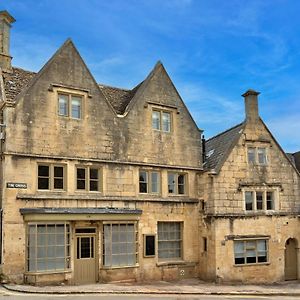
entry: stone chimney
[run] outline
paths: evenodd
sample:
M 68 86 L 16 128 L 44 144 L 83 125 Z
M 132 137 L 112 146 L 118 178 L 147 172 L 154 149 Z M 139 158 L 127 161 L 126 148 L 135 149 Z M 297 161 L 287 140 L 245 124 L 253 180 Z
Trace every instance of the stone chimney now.
M 250 89 L 249 90 L 245 92 L 242 96 L 244 97 L 245 101 L 245 106 L 246 122 L 251 123 L 257 122 L 259 118 L 258 105 L 258 97 L 257 97 L 260 93 L 254 90 Z
M 11 72 L 12 70 L 11 61 L 12 57 L 10 55 L 10 30 L 11 24 L 16 21 L 15 20 L 7 11 L 0 11 L 0 68 L 5 72 Z

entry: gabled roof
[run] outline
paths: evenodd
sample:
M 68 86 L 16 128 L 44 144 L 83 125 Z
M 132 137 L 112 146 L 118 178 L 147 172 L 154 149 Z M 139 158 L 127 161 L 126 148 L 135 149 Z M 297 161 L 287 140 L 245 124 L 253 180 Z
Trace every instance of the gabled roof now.
M 245 126 L 244 122 L 237 125 L 209 139 L 205 143 L 206 156 L 206 160 L 204 163 L 204 170 L 210 170 L 214 169 L 218 173 L 231 151 L 237 142 Z
M 6 100 L 10 102 L 14 102 L 17 95 L 24 89 L 28 86 L 31 80 L 36 74 L 35 72 L 26 71 L 26 70 L 19 68 L 13 67 L 12 69 L 13 73 L 3 73 L 4 88 L 6 96 Z

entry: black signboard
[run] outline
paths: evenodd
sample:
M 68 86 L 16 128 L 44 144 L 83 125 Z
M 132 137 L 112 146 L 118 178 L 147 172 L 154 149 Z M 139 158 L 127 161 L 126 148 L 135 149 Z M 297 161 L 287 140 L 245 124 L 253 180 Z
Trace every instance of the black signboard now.
M 27 183 L 16 183 L 8 182 L 7 184 L 7 188 L 14 188 L 23 189 L 27 189 Z
M 147 257 L 155 256 L 155 235 L 145 235 L 144 239 L 144 256 Z

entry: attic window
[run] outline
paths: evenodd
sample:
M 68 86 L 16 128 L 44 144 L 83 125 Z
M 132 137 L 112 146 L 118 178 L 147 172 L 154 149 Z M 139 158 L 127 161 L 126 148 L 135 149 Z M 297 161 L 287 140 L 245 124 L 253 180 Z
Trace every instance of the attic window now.
M 207 158 L 210 158 L 214 153 L 215 149 L 210 150 L 207 154 Z
M 66 94 L 59 93 L 58 96 L 58 114 L 61 116 L 70 117 L 73 119 L 81 119 L 82 117 L 82 96 L 80 95 Z
M 171 112 L 162 110 L 158 110 L 156 109 L 152 111 L 152 128 L 155 130 L 157 130 L 165 132 L 171 132 Z

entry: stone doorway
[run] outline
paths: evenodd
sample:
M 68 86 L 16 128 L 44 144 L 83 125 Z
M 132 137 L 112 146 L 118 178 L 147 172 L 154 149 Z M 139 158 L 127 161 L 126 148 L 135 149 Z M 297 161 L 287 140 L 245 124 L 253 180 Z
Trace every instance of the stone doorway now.
M 289 238 L 286 242 L 285 247 L 285 280 L 296 280 L 298 276 L 297 267 L 298 269 L 297 246 L 297 240 L 293 238 Z

